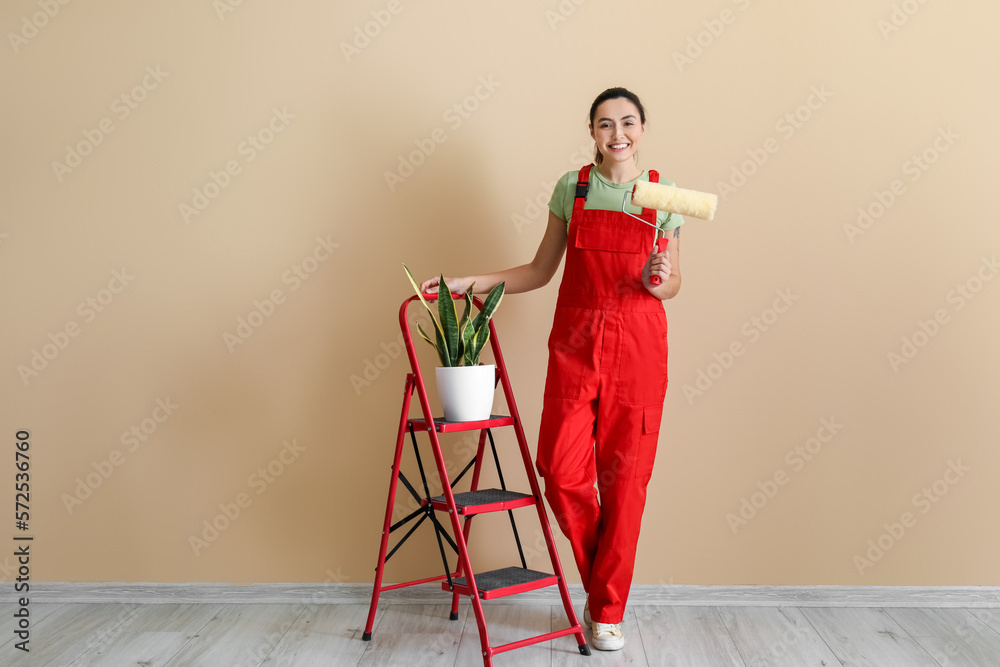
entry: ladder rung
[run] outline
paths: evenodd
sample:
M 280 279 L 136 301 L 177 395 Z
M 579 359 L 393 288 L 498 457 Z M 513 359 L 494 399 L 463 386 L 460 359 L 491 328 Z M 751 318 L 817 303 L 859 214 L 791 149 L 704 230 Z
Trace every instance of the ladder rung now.
M 459 515 L 470 515 L 509 510 L 536 504 L 534 497 L 529 494 L 493 488 L 453 494 Z M 435 510 L 445 511 L 449 509 L 445 497 L 441 495 L 430 499 Z
M 557 584 L 558 579 L 555 575 L 517 567 L 508 567 L 481 573 L 475 575 L 476 585 L 481 599 L 498 598 Z M 472 595 L 465 577 L 452 579 L 454 592 L 466 595 Z M 443 590 L 449 590 L 447 581 L 442 583 Z
M 484 429 L 512 425 L 515 423 L 514 418 L 506 415 L 492 415 L 486 420 L 455 422 L 436 417 L 434 418 L 435 430 L 442 433 Z M 425 418 L 414 418 L 407 421 L 416 430 L 428 430 Z

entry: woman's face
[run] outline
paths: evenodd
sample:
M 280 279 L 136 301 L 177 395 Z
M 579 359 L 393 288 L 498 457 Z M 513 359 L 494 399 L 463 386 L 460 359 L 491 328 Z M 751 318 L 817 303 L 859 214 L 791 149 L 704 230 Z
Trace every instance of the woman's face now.
M 610 162 L 623 162 L 633 160 L 638 149 L 638 145 L 644 130 L 637 107 L 628 98 L 613 98 L 605 101 L 598 106 L 590 131 L 604 160 Z

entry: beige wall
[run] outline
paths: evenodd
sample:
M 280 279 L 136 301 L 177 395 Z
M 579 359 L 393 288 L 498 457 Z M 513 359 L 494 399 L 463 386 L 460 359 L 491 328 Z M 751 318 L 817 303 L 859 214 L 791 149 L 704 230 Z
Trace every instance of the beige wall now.
M 3 3 L 0 276 L 4 317 L 0 485 L 12 506 L 14 433 L 30 429 L 33 577 L 48 581 L 366 582 L 372 579 L 406 362 L 396 352 L 398 304 L 410 294 L 400 263 L 422 276 L 487 271 L 529 261 L 538 245 L 552 181 L 591 153 L 585 120 L 591 99 L 607 85 L 630 86 L 646 100 L 649 119 L 640 159 L 683 186 L 723 194 L 715 221 L 688 220 L 683 238 L 683 290 L 665 305 L 670 325 L 670 385 L 635 577 L 636 583 L 999 585 L 1000 538 L 996 528 L 1000 280 L 993 280 L 1000 237 L 996 187 L 997 3 L 732 1 L 710 3 L 510 2 L 72 2 L 46 18 L 41 1 Z M 497 319 L 529 440 L 536 437 L 556 279 L 543 290 L 505 299 Z M 505 517 L 483 518 L 472 549 L 483 566 L 512 564 Z M 428 532 L 391 564 L 389 579 L 437 574 L 437 551 Z M 435 148 L 410 175 L 390 189 L 385 176 L 421 145 Z M 244 342 L 226 342 L 257 303 L 269 314 Z M 192 548 L 204 525 L 246 505 L 211 542 Z M 565 564 L 576 581 L 567 544 L 559 538 Z M 896 365 L 907 339 L 920 345 Z M 449 461 L 468 444 L 451 439 Z M 524 512 L 528 544 L 538 536 Z M 859 206 L 875 216 L 859 226 Z M 8 555 L 0 575 L 14 577 Z M 67 145 L 89 154 L 67 158 Z

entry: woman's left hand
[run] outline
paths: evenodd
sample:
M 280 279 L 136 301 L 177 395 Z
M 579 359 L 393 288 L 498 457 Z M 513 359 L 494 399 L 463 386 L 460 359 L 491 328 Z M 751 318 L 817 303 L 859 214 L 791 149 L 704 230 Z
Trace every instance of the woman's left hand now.
M 671 265 L 668 252 L 657 253 L 654 246 L 642 271 L 642 280 L 645 287 L 649 290 L 655 289 L 656 287 L 649 282 L 652 275 L 659 275 L 663 284 L 671 276 Z

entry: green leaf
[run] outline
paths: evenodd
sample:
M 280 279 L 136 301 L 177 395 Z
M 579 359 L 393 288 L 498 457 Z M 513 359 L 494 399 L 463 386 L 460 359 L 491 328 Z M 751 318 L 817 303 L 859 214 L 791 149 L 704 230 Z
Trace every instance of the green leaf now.
M 452 359 L 448 348 L 444 338 L 443 337 L 439 328 L 435 330 L 436 347 L 442 366 L 448 367 L 456 365 L 452 363 Z
M 460 363 L 459 350 L 459 335 L 457 311 L 450 290 L 447 286 L 442 273 L 440 277 L 438 292 L 438 311 L 442 332 L 451 362 L 448 366 L 455 366 Z
M 456 356 L 459 359 L 463 358 L 465 351 L 465 333 L 468 328 L 470 321 L 473 304 L 472 299 L 472 292 L 471 287 L 464 295 L 465 304 L 462 316 L 459 322 L 458 328 L 459 338 L 459 348 Z
M 468 329 L 471 333 L 467 335 L 464 359 L 464 366 L 474 366 L 478 364 L 478 357 L 475 353 L 477 331 L 470 325 Z
M 446 347 L 442 347 L 444 339 L 440 325 L 431 306 L 423 297 L 418 284 L 417 284 L 407 266 L 403 264 L 404 269 L 409 280 L 418 297 L 427 310 L 435 327 L 437 344 L 435 346 L 443 366 L 450 366 L 450 358 Z
M 469 320 L 473 306 L 472 295 L 472 287 L 465 293 L 466 311 L 463 315 L 463 320 L 464 324 L 460 329 L 461 344 L 463 352 L 463 357 L 467 360 L 472 349 L 471 345 L 475 332 L 475 328 Z M 473 365 L 466 361 L 465 365 Z
M 502 282 L 491 289 L 483 303 L 483 307 L 477 315 L 474 321 L 474 325 L 477 331 L 482 329 L 483 325 L 487 323 L 500 304 L 505 290 L 505 282 Z
M 471 358 L 471 365 L 477 365 L 479 362 L 479 358 L 482 350 L 490 338 L 490 330 L 489 329 L 488 323 L 479 331 L 477 331 L 473 347 Z
M 419 333 L 423 339 L 436 348 L 436 345 L 424 331 L 419 323 L 417 323 L 417 328 Z

